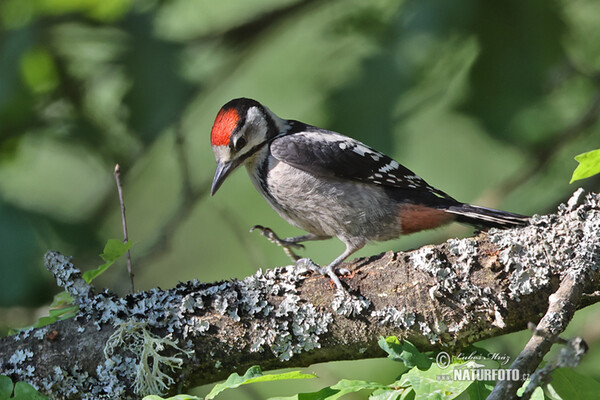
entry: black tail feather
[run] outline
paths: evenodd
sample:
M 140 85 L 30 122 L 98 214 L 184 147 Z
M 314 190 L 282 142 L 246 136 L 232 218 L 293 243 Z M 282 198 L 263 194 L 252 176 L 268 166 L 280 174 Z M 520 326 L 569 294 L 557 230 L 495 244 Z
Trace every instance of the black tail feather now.
M 528 225 L 529 221 L 529 217 L 514 213 L 466 204 L 459 204 L 457 205 L 453 205 L 445 209 L 445 211 L 457 215 L 456 221 L 473 225 L 477 227 L 482 227 L 509 228 Z

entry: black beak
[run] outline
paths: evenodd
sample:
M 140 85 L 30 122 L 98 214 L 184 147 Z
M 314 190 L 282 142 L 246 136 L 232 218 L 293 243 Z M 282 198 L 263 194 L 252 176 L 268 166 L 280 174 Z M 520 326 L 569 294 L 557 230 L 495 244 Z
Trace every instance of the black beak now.
M 240 162 L 235 162 L 235 160 L 231 161 L 225 162 L 221 161 L 217 163 L 217 168 L 214 177 L 211 189 L 211 196 L 215 194 L 229 174 L 236 169 Z

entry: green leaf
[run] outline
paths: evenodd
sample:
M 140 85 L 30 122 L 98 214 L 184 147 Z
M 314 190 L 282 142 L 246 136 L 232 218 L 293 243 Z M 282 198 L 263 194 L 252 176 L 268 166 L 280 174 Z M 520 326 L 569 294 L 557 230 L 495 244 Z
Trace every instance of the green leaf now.
M 386 385 L 379 383 L 360 380 L 350 380 L 342 379 L 335 385 L 321 389 L 317 392 L 307 393 L 301 393 L 293 396 L 285 397 L 273 397 L 268 400 L 335 400 L 347 394 L 354 393 L 363 390 L 376 390 L 375 397 L 371 396 L 370 399 L 386 400 L 399 399 L 404 391 L 400 390 L 395 390 Z
M 116 239 L 109 239 L 105 245 L 103 254 L 99 255 L 106 262 L 97 268 L 93 270 L 87 271 L 83 274 L 83 278 L 88 284 L 92 282 L 95 278 L 101 274 L 111 266 L 116 260 L 122 256 L 132 247 L 133 243 L 129 242 L 124 243 L 120 240 Z
M 13 389 L 13 384 L 11 378 L 7 376 L 1 375 L 0 376 L 0 400 L 4 400 L 9 399 L 12 393 Z
M 380 383 L 358 380 L 352 380 L 342 379 L 336 384 L 329 388 L 340 391 L 334 395 L 329 397 L 331 400 L 336 399 L 346 394 L 352 393 L 367 389 L 373 390 L 376 389 L 389 389 L 388 386 Z
M 572 183 L 575 181 L 587 178 L 600 173 L 600 149 L 580 154 L 575 156 L 575 160 L 579 162 L 579 164 L 573 173 L 570 183 Z
M 329 387 L 325 387 L 317 392 L 305 393 L 300 393 L 292 396 L 286 397 L 272 397 L 268 400 L 321 400 L 332 399 L 332 396 L 338 393 L 340 390 L 334 390 Z
M 386 338 L 381 337 L 378 343 L 381 348 L 388 353 L 388 358 L 398 361 L 402 361 L 407 367 L 411 368 L 415 366 L 422 370 L 428 369 L 432 365 L 432 360 L 424 354 L 420 352 L 413 344 L 405 340 L 401 342 L 394 335 Z
M 412 387 L 415 393 L 415 400 L 435 399 L 444 400 L 450 400 L 455 398 L 464 392 L 466 392 L 468 388 L 473 382 L 472 380 L 453 380 L 453 371 L 457 368 L 474 368 L 481 364 L 473 362 L 465 363 L 452 363 L 447 368 L 443 369 L 434 364 L 426 371 L 421 370 L 416 367 L 404 374 L 401 379 L 390 386 L 401 387 Z M 449 375 L 451 379 L 439 379 L 443 375 Z
M 369 400 L 397 400 L 401 399 L 403 395 L 413 390 L 409 388 L 408 389 L 400 390 L 393 389 L 387 388 L 389 389 L 380 389 L 376 390 L 369 396 Z
M 288 397 L 280 397 L 272 398 L 269 400 L 335 400 L 347 394 L 356 392 L 367 389 L 391 389 L 383 384 L 359 380 L 350 380 L 342 379 L 336 384 L 330 387 L 324 388 L 317 392 L 309 393 L 300 393 L 300 394 Z
M 202 400 L 202 398 L 190 395 L 185 394 L 181 394 L 172 397 L 166 398 L 161 397 L 157 395 L 152 395 L 146 396 L 142 399 L 144 400 Z
M 36 328 L 42 327 L 53 323 L 59 320 L 67 319 L 75 316 L 79 310 L 77 306 L 73 305 L 74 299 L 67 292 L 63 291 L 55 295 L 52 303 L 50 306 L 49 316 L 41 317 L 33 327 Z
M 212 399 L 221 392 L 227 389 L 239 387 L 241 385 L 259 382 L 273 381 L 291 379 L 308 379 L 317 377 L 313 374 L 304 374 L 299 371 L 294 371 L 277 374 L 272 374 L 264 375 L 260 367 L 258 366 L 252 366 L 246 372 L 244 376 L 240 376 L 236 373 L 231 374 L 225 382 L 215 385 L 211 391 L 206 397 L 206 399 Z
M 569 368 L 557 368 L 552 374 L 552 381 L 546 386 L 546 395 L 553 400 L 571 400 L 596 398 L 600 392 L 600 382 L 590 377 L 580 374 Z
M 535 400 L 545 400 L 544 391 L 541 387 L 537 387 L 531 395 L 530 399 Z M 517 396 L 521 398 L 523 394 L 528 386 L 530 382 L 530 379 L 527 379 L 523 384 L 517 391 Z
M 49 398 L 39 393 L 34 387 L 29 384 L 25 382 L 16 382 L 14 389 L 14 395 L 13 399 L 18 400 L 49 400 Z
M 544 392 L 542 388 L 540 387 L 539 387 L 535 389 L 530 398 L 532 400 L 545 400 Z M 588 397 L 587 399 L 589 399 Z M 597 396 L 597 393 L 596 394 Z
M 469 396 L 469 400 L 486 400 L 489 395 L 493 389 L 494 386 L 482 381 L 475 381 L 467 388 L 466 392 Z
M 51 324 L 59 320 L 63 320 L 68 319 L 73 317 L 77 314 L 79 310 L 77 306 L 73 306 L 68 308 L 59 310 L 52 310 L 48 313 L 51 315 L 45 317 L 41 317 L 33 327 L 38 328 Z
M 52 309 L 49 311 L 49 315 L 51 318 L 58 319 L 62 316 L 68 313 L 79 310 L 77 306 L 72 306 L 70 307 L 58 309 Z
M 67 292 L 63 291 L 58 293 L 53 297 L 53 300 L 50 306 L 52 308 L 57 308 L 66 305 L 70 305 L 74 304 L 74 300 L 72 296 Z
M 0 375 L 0 400 L 7 400 L 11 399 L 16 400 L 50 400 L 49 398 L 39 393 L 34 387 L 29 384 L 25 382 L 17 382 L 14 386 L 14 397 L 10 397 L 13 393 L 13 383 L 10 377 L 6 376 Z

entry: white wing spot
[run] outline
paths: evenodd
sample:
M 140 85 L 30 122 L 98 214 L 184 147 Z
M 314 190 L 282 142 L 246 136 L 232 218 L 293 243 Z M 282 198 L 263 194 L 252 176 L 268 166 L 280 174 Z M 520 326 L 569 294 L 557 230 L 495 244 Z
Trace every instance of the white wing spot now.
M 394 170 L 398 168 L 399 167 L 399 163 L 394 160 L 391 161 L 391 162 L 380 168 L 379 167 L 379 172 L 384 173 L 386 173 L 392 170 Z
M 354 152 L 362 156 L 366 156 L 367 153 L 372 155 L 373 151 L 372 150 L 361 143 L 360 142 L 356 142 L 354 143 L 355 147 L 351 150 Z

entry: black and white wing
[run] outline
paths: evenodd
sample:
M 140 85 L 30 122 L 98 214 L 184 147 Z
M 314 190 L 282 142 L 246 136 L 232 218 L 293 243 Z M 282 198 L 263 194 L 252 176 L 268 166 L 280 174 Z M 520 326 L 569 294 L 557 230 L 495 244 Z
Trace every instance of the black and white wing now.
M 449 195 L 431 186 L 417 175 L 397 162 L 379 151 L 375 150 L 356 140 L 332 131 L 325 130 L 293 121 L 292 129 L 284 134 L 275 138 L 270 145 L 271 154 L 277 159 L 300 169 L 322 176 L 334 176 L 390 187 L 415 191 L 429 192 L 440 198 L 452 199 Z

